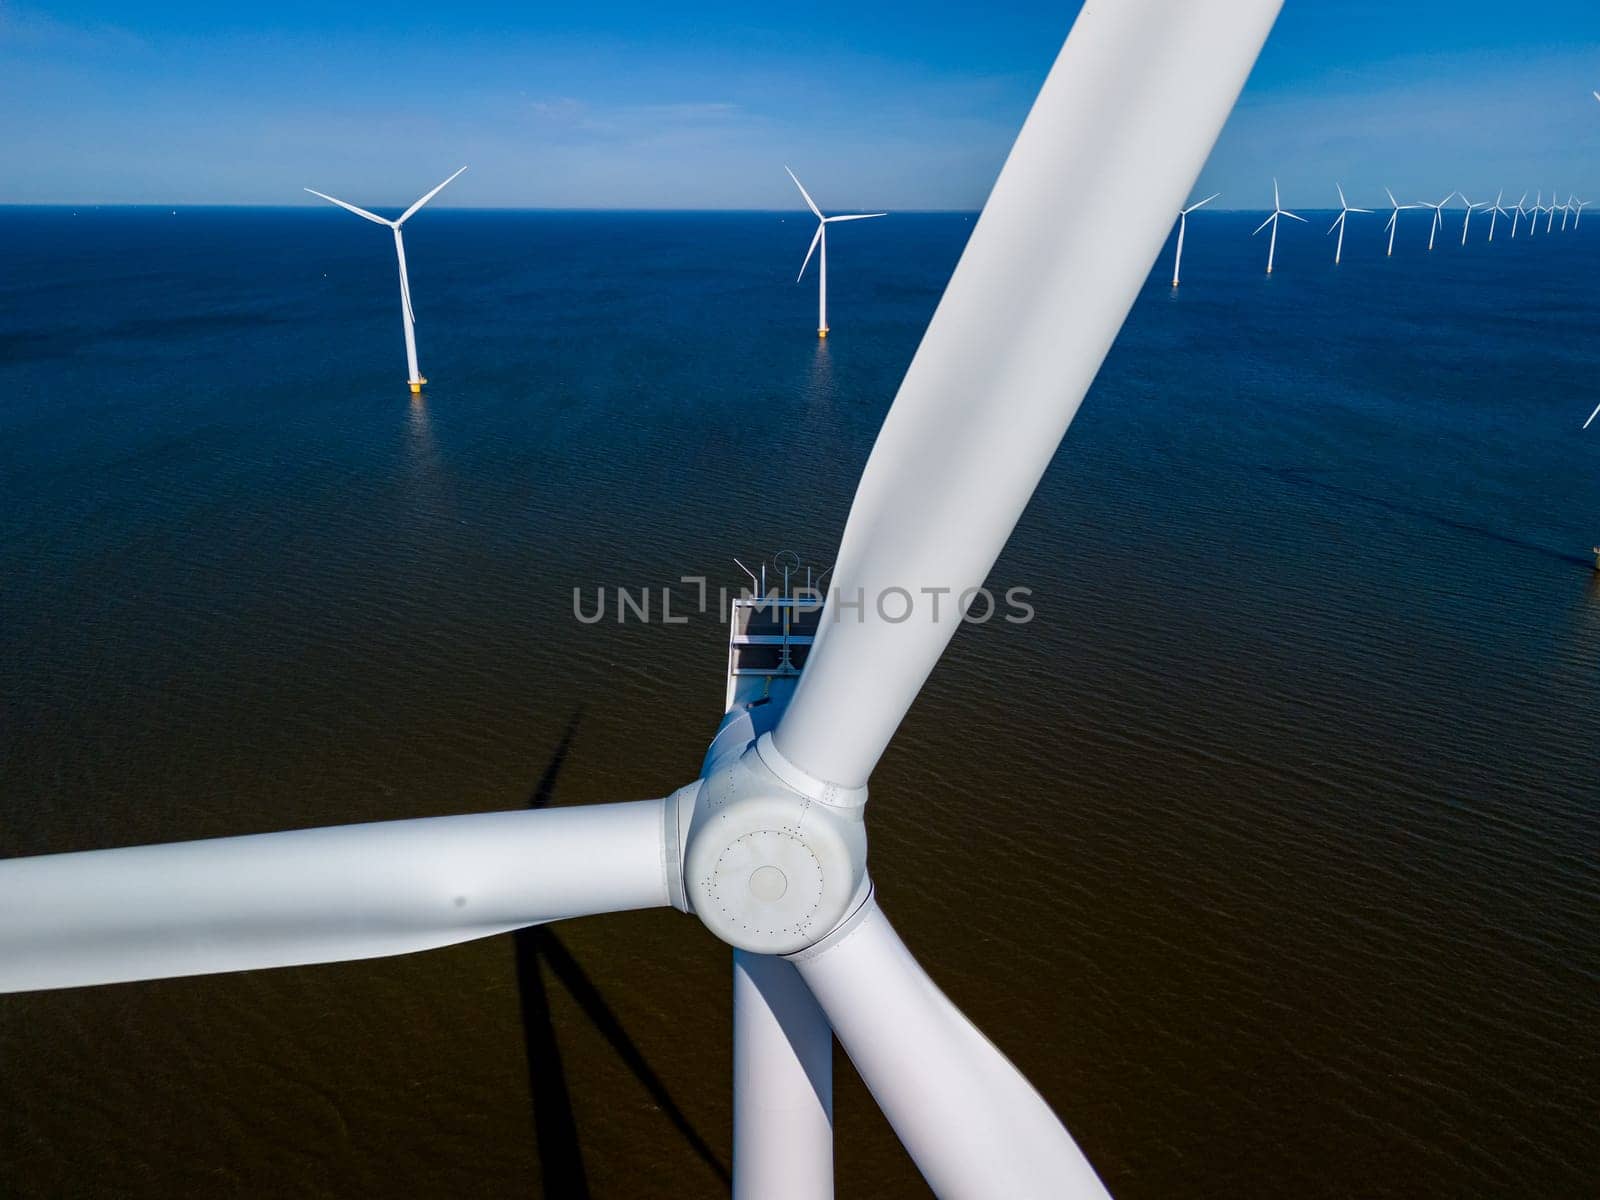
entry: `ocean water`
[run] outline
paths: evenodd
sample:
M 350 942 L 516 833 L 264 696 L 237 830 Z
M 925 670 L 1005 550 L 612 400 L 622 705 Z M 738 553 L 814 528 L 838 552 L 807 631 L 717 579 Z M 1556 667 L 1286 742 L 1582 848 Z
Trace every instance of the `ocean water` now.
M 884 907 L 934 977 L 1052 1101 L 1118 1197 L 1584 1196 L 1595 1187 L 1600 965 L 1600 430 L 1577 428 L 1600 396 L 1600 216 L 1575 233 L 1459 244 L 1459 213 L 1429 255 L 1426 213 L 1404 213 L 1395 258 L 1382 257 L 1381 217 L 1354 218 L 1339 269 L 1322 223 L 1285 228 L 1270 279 L 1255 213 L 1191 217 L 1181 290 L 1170 290 L 1170 243 L 992 580 L 1032 588 L 1037 620 L 960 633 L 873 780 L 872 861 Z M 616 214 L 426 211 L 406 227 L 426 396 L 407 395 L 389 238 L 334 210 L 0 209 L 0 856 L 325 824 L 657 795 L 693 777 L 720 710 L 726 634 L 713 611 L 678 625 L 575 621 L 572 589 L 673 587 L 679 605 L 781 549 L 829 564 L 862 463 L 972 222 L 967 214 L 899 214 L 832 238 L 829 341 L 814 338 L 815 283 L 793 281 L 813 227 L 799 214 Z M 0 998 L 0 1194 L 697 1196 L 724 1192 L 730 1145 L 729 956 L 691 919 L 667 912 L 591 919 L 418 957 Z M 920 1195 L 915 1170 L 841 1056 L 836 1117 L 840 1197 Z

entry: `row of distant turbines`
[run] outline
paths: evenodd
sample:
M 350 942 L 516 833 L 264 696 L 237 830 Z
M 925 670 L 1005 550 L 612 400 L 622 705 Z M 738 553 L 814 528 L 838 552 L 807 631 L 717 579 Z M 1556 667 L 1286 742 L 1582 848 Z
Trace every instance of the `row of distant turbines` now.
M 1467 244 L 1472 214 L 1481 210 L 1489 216 L 1488 242 L 1493 242 L 1499 219 L 1503 217 L 1511 222 L 1511 237 L 1515 238 L 1526 217 L 1528 237 L 1535 235 L 1541 214 L 1545 218 L 1545 233 L 1566 232 L 1570 220 L 1573 230 L 1578 228 L 1582 210 L 1592 202 L 1578 199 L 1572 194 L 1561 204 L 1552 203 L 1545 205 L 1542 200 L 1542 190 L 1536 193 L 1534 205 L 1528 207 L 1526 192 L 1510 210 L 1504 206 L 1504 190 L 1491 202 L 1474 202 L 1462 192 L 1452 192 L 1439 201 L 1402 204 L 1395 199 L 1393 192 L 1385 188 L 1392 210 L 1384 229 L 1388 236 L 1386 255 L 1392 257 L 1400 212 L 1414 209 L 1430 209 L 1433 213 L 1427 250 L 1433 250 L 1444 219 L 1444 208 L 1459 195 L 1464 207 L 1461 245 Z M 1270 275 L 1274 268 L 1279 220 L 1286 218 L 1305 223 L 1307 219 L 1282 208 L 1278 181 L 1273 179 L 1273 208 L 1269 216 L 1253 232 L 1252 237 L 1270 228 L 1266 273 Z M 1337 266 L 1341 261 L 1347 221 L 1352 214 L 1371 214 L 1374 210 L 1349 206 L 1340 184 L 1335 183 L 1340 209 L 1327 233 L 1337 237 L 1333 261 Z M 1213 194 L 1180 210 L 1173 268 L 1172 287 L 1179 286 L 1187 216 L 1219 197 L 1221 193 Z M 1559 230 L 1554 226 L 1557 212 L 1561 217 Z
M 1386 254 L 1392 257 L 1400 212 L 1413 209 L 1432 209 L 1428 249 L 1433 250 L 1444 219 L 1443 208 L 1459 195 L 1465 206 L 1461 242 L 1467 242 L 1472 214 L 1481 209 L 1489 215 L 1488 241 L 1492 243 L 1501 216 L 1511 221 L 1511 237 L 1515 239 L 1526 217 L 1528 236 L 1535 235 L 1540 215 L 1545 216 L 1545 234 L 1556 232 L 1555 215 L 1561 213 L 1560 231 L 1578 227 L 1583 209 L 1591 202 L 1569 194 L 1565 203 L 1544 205 L 1541 191 L 1536 193 L 1534 205 L 1528 207 L 1526 192 L 1510 210 L 1503 206 L 1503 190 L 1493 203 L 1471 201 L 1464 193 L 1452 192 L 1439 201 L 1402 205 L 1386 187 L 1392 210 L 1385 227 L 1388 237 Z M 420 374 L 402 225 L 467 168 L 463 166 L 408 207 L 398 218 L 391 220 L 311 188 L 305 190 L 365 219 L 391 228 L 397 257 L 402 316 L 410 391 L 419 395 L 426 379 Z M 818 259 L 818 338 L 829 336 L 827 309 L 827 231 L 830 224 L 882 217 L 886 213 L 865 213 L 825 216 L 791 169 L 785 168 L 818 223 L 796 280 L 802 279 L 814 254 Z M 1305 218 L 1283 208 L 1277 179 L 1273 180 L 1273 210 L 1251 235 L 1270 229 L 1266 273 L 1273 272 L 1279 223 L 1283 218 L 1305 223 Z M 1337 235 L 1333 262 L 1341 263 L 1347 223 L 1353 214 L 1371 214 L 1373 210 L 1350 206 L 1340 184 L 1335 183 L 1340 209 L 1327 233 Z M 1216 200 L 1222 193 L 1215 193 L 1180 210 L 1171 286 L 1179 286 L 1188 215 Z

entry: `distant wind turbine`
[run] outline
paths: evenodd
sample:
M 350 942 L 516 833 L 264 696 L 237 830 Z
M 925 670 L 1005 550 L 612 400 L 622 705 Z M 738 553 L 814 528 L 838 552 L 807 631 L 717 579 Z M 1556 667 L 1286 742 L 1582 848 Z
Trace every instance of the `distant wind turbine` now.
M 1519 199 L 1513 211 L 1513 224 L 1511 236 L 1515 240 L 1519 221 L 1527 213 L 1524 204 L 1527 195 L 1524 193 Z
M 392 228 L 397 257 L 405 341 L 409 373 L 409 385 L 412 394 L 419 394 L 427 380 L 420 374 L 414 332 L 414 314 L 409 287 L 407 268 L 401 228 L 403 224 L 446 186 L 468 168 L 464 166 L 412 204 L 400 217 L 392 221 L 326 194 L 308 188 L 304 190 L 368 220 Z
M 1586 200 L 1577 202 L 1576 209 L 1574 216 L 1574 232 L 1576 232 L 1581 222 L 1581 212 L 1591 201 Z
M 1215 193 L 1198 202 L 1180 210 L 1178 231 L 1176 245 L 1172 287 L 1179 287 L 1179 271 L 1184 241 L 1187 215 L 1209 203 L 1218 197 L 1221 193 Z
M 1433 209 L 1434 213 L 1430 229 L 1430 237 L 1428 247 L 1429 252 L 1434 248 L 1436 234 L 1442 223 L 1442 208 L 1457 194 L 1452 192 L 1437 203 L 1421 202 L 1416 206 Z
M 1266 272 L 1269 276 L 1272 272 L 1275 254 L 1275 246 L 1278 229 L 1278 222 L 1281 217 L 1287 217 L 1305 223 L 1305 218 L 1282 209 L 1277 180 L 1274 177 L 1274 211 L 1252 234 L 1253 237 L 1270 224 L 1272 228 L 1269 244 L 1269 255 Z
M 1349 207 L 1342 191 L 1342 186 L 1336 183 L 1336 189 L 1338 193 L 1342 209 L 1328 231 L 1329 235 L 1333 232 L 1334 228 L 1338 228 L 1338 239 L 1336 244 L 1335 265 L 1339 265 L 1342 254 L 1342 245 L 1347 217 L 1351 213 L 1371 213 L 1372 210 Z
M 1389 189 L 1385 188 L 1386 193 L 1390 199 L 1393 211 L 1386 225 L 1389 236 L 1388 248 L 1386 256 L 1392 257 L 1399 211 L 1424 207 L 1414 204 L 1400 205 Z
M 1552 231 L 1554 215 L 1558 205 L 1555 204 L 1555 194 L 1553 190 L 1551 203 L 1546 209 L 1547 215 L 1547 226 L 1546 231 L 1548 235 Z
M 1466 207 L 1461 244 L 1465 247 L 1470 223 L 1470 218 L 1474 210 L 1487 207 L 1487 203 L 1481 202 L 1475 203 L 1470 201 L 1464 193 L 1459 193 Z
M 831 223 L 873 218 L 888 215 L 884 213 L 855 214 L 825 217 L 791 170 L 786 166 L 786 170 L 798 188 L 808 208 L 817 218 L 819 223 L 796 281 L 802 278 L 812 256 L 820 244 L 821 251 L 819 261 L 819 299 L 818 338 L 826 338 L 829 331 L 826 306 L 827 271 L 826 250 L 826 226 Z
M 1511 217 L 1511 213 L 1503 208 L 1504 192 L 1501 188 L 1493 205 L 1486 207 L 1491 214 L 1491 225 L 1487 241 L 1492 243 L 1499 214 Z
M 1568 220 L 1572 210 L 1573 194 L 1569 192 L 1569 198 L 1562 206 L 1562 224 L 1559 231 L 1566 232 Z

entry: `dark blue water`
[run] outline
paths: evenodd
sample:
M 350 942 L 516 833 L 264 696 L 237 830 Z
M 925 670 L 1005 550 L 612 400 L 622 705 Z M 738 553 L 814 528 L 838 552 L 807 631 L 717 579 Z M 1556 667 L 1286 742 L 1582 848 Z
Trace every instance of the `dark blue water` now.
M 994 577 L 1033 590 L 1037 621 L 963 631 L 873 781 L 873 866 L 885 905 L 932 973 L 1057 1106 L 1119 1196 L 1578 1196 L 1593 1190 L 1600 987 L 1600 631 L 1600 433 L 1577 429 L 1600 395 L 1600 220 L 1575 233 L 1459 246 L 1459 214 L 1430 256 L 1426 214 L 1405 213 L 1394 259 L 1384 259 L 1380 215 L 1352 225 L 1339 269 L 1322 223 L 1285 228 L 1270 280 L 1255 215 L 1202 212 L 1190 219 L 1181 291 L 1170 291 L 1170 244 Z M 901 215 L 830 238 L 830 340 L 816 342 L 814 282 L 793 283 L 813 227 L 799 215 L 426 212 L 406 227 L 426 397 L 409 398 L 389 237 L 336 210 L 0 210 L 0 855 L 24 854 L 315 824 L 656 795 L 692 776 L 721 705 L 725 634 L 713 612 L 679 626 L 575 622 L 572 588 L 739 585 L 737 567 L 785 547 L 828 564 L 862 463 L 971 224 L 965 215 Z M 541 951 L 539 1012 L 505 938 L 401 960 L 7 998 L 0 1002 L 0 1193 L 530 1194 L 715 1195 L 729 1151 L 728 958 L 691 920 L 661 912 L 569 923 Z M 917 1194 L 915 1173 L 842 1059 L 837 1119 L 840 1196 Z M 560 1169 L 535 1137 L 555 1103 L 578 1138 Z

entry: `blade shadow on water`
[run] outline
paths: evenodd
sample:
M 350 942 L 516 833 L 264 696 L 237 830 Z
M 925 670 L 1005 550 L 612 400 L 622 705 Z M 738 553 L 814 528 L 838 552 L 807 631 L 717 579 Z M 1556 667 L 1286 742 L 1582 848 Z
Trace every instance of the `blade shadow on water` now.
M 695 1153 L 725 1186 L 732 1186 L 729 1169 L 692 1125 L 586 972 L 550 927 L 536 926 L 512 934 L 530 1092 L 544 1195 L 585 1198 L 590 1195 L 568 1084 L 549 1004 L 544 968 L 561 984 Z M 537 809 L 549 806 L 584 712 L 575 711 L 530 797 L 528 807 Z

